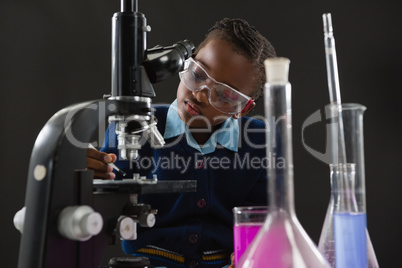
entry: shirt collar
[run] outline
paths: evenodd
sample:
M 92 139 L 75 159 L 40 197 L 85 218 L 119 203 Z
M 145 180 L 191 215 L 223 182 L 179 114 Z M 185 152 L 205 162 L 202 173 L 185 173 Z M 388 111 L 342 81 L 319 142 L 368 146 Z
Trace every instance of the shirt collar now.
M 201 148 L 199 145 L 194 139 L 185 123 L 181 120 L 178 114 L 177 99 L 170 105 L 167 113 L 167 117 L 164 136 L 165 139 L 172 138 L 186 133 L 186 137 L 188 145 L 199 151 L 204 155 L 215 151 L 216 147 L 218 143 L 227 149 L 237 152 L 238 150 L 239 127 L 238 120 L 231 117 L 224 121 L 219 129 L 215 131 L 205 144 Z

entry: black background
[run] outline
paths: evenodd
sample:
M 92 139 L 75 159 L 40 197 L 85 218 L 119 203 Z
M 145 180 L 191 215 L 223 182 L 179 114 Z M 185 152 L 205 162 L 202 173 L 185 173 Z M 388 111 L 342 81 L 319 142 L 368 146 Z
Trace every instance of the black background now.
M 398 154 L 402 148 L 399 135 L 402 60 L 401 21 L 397 1 L 381 1 L 359 0 L 351 1 L 295 0 L 267 1 L 169 0 L 140 0 L 140 11 L 144 13 L 152 30 L 148 35 L 148 48 L 157 45 L 170 45 L 182 39 L 189 39 L 198 44 L 215 21 L 225 17 L 240 17 L 246 19 L 273 43 L 279 55 L 291 59 L 290 78 L 293 88 L 293 146 L 294 150 L 296 210 L 298 218 L 312 239 L 317 243 L 320 233 L 329 199 L 329 171 L 327 166 L 309 154 L 303 146 L 301 135 L 302 125 L 309 115 L 322 108 L 329 102 L 323 42 L 322 14 L 329 11 L 332 15 L 337 49 L 342 102 L 359 102 L 368 108 L 364 116 L 368 229 L 381 267 L 402 267 L 400 253 L 402 236 L 401 221 L 402 207 L 401 176 L 397 169 L 401 162 Z M 101 98 L 103 94 L 110 92 L 111 46 L 111 17 L 120 7 L 120 1 L 114 0 L 70 0 L 50 0 L 30 1 L 1 0 L 0 6 L 0 113 L 2 126 L 0 143 L 3 174 L 0 188 L 1 224 L 0 254 L 2 267 L 16 267 L 20 235 L 13 225 L 13 216 L 24 204 L 27 171 L 31 152 L 36 137 L 47 120 L 59 110 L 71 104 Z M 170 103 L 175 97 L 178 81 L 176 77 L 155 85 L 157 96 L 153 103 Z M 321 151 L 325 151 L 325 124 L 316 124 L 305 131 L 307 145 Z M 263 116 L 263 103 L 259 102 L 253 114 Z

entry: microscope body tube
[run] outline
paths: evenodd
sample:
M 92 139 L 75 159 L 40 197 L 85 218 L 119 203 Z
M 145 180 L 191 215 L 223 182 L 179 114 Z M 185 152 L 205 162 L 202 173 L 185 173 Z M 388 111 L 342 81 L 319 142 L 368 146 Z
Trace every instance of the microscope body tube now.
M 162 81 L 176 74 L 183 69 L 184 61 L 191 56 L 195 48 L 194 44 L 188 40 L 180 41 L 171 46 L 164 47 L 159 45 L 147 50 L 147 34 L 150 30 L 145 15 L 137 11 L 138 5 L 137 1 L 122 0 L 121 5 L 121 12 L 115 13 L 112 19 L 112 97 L 130 96 L 149 97 L 156 97 L 152 84 Z
M 112 18 L 112 97 L 129 96 L 156 97 L 152 86 L 148 81 L 146 73 L 142 64 L 146 58 L 147 34 L 148 28 L 146 24 L 146 19 L 143 13 L 128 11 L 116 12 Z

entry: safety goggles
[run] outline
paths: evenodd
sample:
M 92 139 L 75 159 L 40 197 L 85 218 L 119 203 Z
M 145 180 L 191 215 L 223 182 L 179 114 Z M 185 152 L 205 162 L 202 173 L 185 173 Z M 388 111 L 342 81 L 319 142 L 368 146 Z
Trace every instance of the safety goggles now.
M 224 113 L 231 114 L 235 114 L 241 112 L 254 102 L 254 99 L 223 83 L 218 82 L 207 73 L 205 69 L 201 66 L 192 58 L 189 58 L 185 61 L 184 70 L 179 73 L 181 81 L 190 91 L 197 92 L 208 88 L 208 98 L 211 105 L 218 110 Z

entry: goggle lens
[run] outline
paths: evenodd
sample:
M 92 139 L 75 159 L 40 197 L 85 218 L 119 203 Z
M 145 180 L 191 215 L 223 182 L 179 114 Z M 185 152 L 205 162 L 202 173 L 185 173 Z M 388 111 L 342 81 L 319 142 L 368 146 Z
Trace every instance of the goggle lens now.
M 223 83 L 218 82 L 207 73 L 202 66 L 201 66 L 192 58 L 188 58 L 185 63 L 185 67 L 183 71 L 179 73 L 181 81 L 190 91 L 200 91 L 206 88 L 209 92 L 209 100 L 212 106 L 223 113 L 235 114 L 243 110 L 255 100 L 231 87 Z

